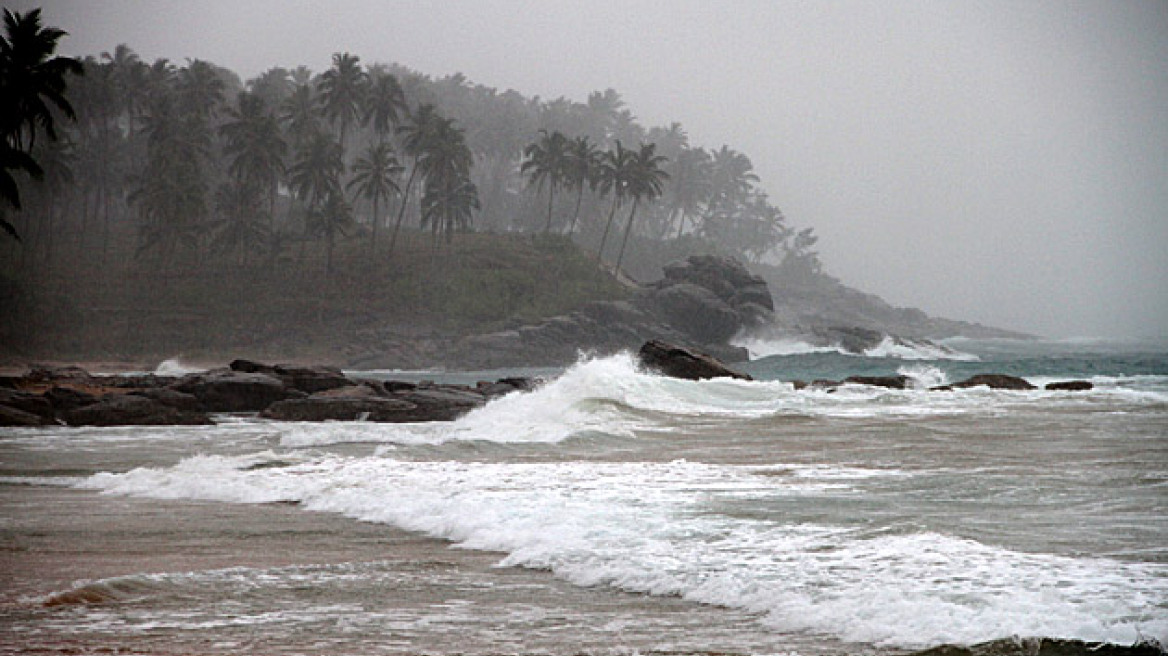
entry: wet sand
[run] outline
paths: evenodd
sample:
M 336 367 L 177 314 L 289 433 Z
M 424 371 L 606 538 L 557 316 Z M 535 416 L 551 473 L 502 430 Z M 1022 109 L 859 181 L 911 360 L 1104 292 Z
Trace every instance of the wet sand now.
M 463 653 L 724 653 L 834 653 L 840 649 L 814 640 L 815 648 L 765 631 L 748 614 L 663 598 L 572 586 L 542 571 L 495 567 L 502 555 L 451 548 L 448 543 L 391 528 L 280 504 L 250 506 L 113 497 L 64 488 L 0 484 L 0 653 L 302 654 Z M 249 567 L 271 577 L 334 577 L 355 567 L 365 582 L 313 587 L 277 585 L 258 593 L 192 587 L 173 590 L 142 574 L 209 572 Z M 276 618 L 330 608 L 312 621 L 243 621 L 238 618 Z M 190 626 L 140 617 L 192 618 Z

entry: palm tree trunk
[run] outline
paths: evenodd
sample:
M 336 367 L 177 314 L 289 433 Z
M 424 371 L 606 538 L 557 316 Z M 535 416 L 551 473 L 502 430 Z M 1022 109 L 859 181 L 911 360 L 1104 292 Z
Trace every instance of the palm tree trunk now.
M 619 196 L 614 194 L 614 200 L 607 220 L 606 225 L 599 248 L 597 252 L 597 259 L 602 261 L 604 248 L 606 244 L 607 238 L 617 207 Z
M 634 218 L 639 202 L 639 198 L 635 198 L 625 229 L 615 266 L 615 271 L 619 273 L 628 239 L 631 232 L 631 228 L 633 224 Z
M 389 254 L 392 254 L 404 216 L 408 202 L 409 192 L 416 175 L 418 165 L 416 157 L 414 164 L 402 195 L 401 205 L 396 220 L 389 247 Z
M 378 194 L 373 195 L 372 202 L 373 219 L 371 245 L 371 254 L 375 254 L 377 249 L 378 234 L 379 226 L 379 216 L 378 212 L 379 208 L 378 200 Z
M 545 234 L 549 234 L 551 229 L 555 184 L 549 183 L 549 194 L 548 209 L 547 222 L 545 228 Z
M 579 215 L 584 188 L 582 184 L 579 190 L 569 231 L 567 234 L 569 239 L 574 232 L 575 227 Z

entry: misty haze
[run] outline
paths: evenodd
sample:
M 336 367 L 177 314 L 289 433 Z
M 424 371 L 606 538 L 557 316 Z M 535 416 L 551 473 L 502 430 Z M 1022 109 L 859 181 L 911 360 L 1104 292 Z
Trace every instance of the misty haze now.
M 523 654 L 1163 654 L 1168 636 L 1168 183 L 1168 5 L 1161 2 L 816 3 L 788 2 L 234 2 L 21 1 L 5 5 L 0 64 L 0 645 L 2 653 Z

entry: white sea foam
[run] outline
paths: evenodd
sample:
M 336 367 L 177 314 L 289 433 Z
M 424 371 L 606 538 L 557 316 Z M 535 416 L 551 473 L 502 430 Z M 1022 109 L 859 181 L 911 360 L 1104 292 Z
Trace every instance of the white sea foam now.
M 452 540 L 462 547 L 506 552 L 501 564 L 545 568 L 580 586 L 606 585 L 630 591 L 667 595 L 758 612 L 779 629 L 816 632 L 871 644 L 911 647 L 949 642 L 973 643 L 1017 634 L 1129 643 L 1141 636 L 1168 641 L 1168 565 L 1022 553 L 927 531 L 880 535 L 847 527 L 784 522 L 783 516 L 746 518 L 718 511 L 726 503 L 747 496 L 761 508 L 792 494 L 807 495 L 806 482 L 829 484 L 824 494 L 856 494 L 866 478 L 890 474 L 881 470 L 792 464 L 767 469 L 694 463 L 505 463 L 418 462 L 376 457 L 303 456 L 302 461 L 282 467 L 273 453 L 245 457 L 196 456 L 167 469 L 138 469 L 122 474 L 96 474 L 81 485 L 110 493 L 251 503 L 298 500 L 306 510 L 336 512 Z
M 860 357 L 886 358 L 908 360 L 941 360 L 978 361 L 978 356 L 935 343 L 921 341 L 903 340 L 886 337 L 877 345 L 859 354 L 848 351 L 837 345 L 813 345 L 793 337 L 774 337 L 763 335 L 741 334 L 730 340 L 732 345 L 746 348 L 751 358 L 756 359 L 773 356 L 785 356 L 821 353 L 832 353 Z
M 206 371 L 206 367 L 200 367 L 184 362 L 181 358 L 177 357 L 165 360 L 158 365 L 153 373 L 160 376 L 168 376 L 179 377 L 193 373 L 200 373 Z

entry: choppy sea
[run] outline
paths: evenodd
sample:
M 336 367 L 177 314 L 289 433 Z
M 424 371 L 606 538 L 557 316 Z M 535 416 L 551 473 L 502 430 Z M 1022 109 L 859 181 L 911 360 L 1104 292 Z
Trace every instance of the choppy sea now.
M 942 350 L 886 348 L 860 357 L 788 343 L 749 344 L 757 359 L 741 367 L 758 380 L 685 382 L 640 371 L 629 354 L 583 360 L 566 370 L 540 370 L 546 381 L 534 392 L 510 394 L 455 422 L 427 424 L 279 423 L 248 416 L 223 416 L 211 427 L 0 430 L 0 653 L 315 654 L 652 654 L 993 654 L 1092 653 L 1099 642 L 1118 653 L 1153 653 L 1168 640 L 1168 346 L 1154 342 L 952 340 Z M 940 392 L 928 388 L 987 372 L 1020 375 L 1036 384 L 1082 378 L 1095 384 L 1090 392 L 963 390 Z M 916 385 L 904 391 L 857 386 L 796 391 L 789 380 L 902 373 Z M 469 381 L 531 372 L 349 372 L 354 376 Z

